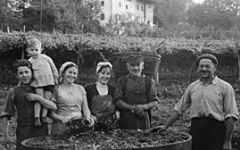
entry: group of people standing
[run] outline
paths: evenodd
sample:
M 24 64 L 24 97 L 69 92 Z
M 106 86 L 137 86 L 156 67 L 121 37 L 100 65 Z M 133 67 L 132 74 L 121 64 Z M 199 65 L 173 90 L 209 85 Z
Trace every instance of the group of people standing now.
M 116 88 L 109 84 L 113 67 L 110 62 L 99 62 L 96 67 L 96 71 L 97 81 L 84 87 L 74 83 L 77 78 L 78 72 L 78 66 L 72 62 L 66 62 L 60 67 L 59 74 L 51 58 L 41 53 L 41 43 L 38 39 L 34 38 L 28 42 L 27 52 L 30 56 L 30 60 L 19 60 L 16 65 L 16 74 L 20 84 L 10 89 L 7 98 L 7 103 L 4 111 L 1 115 L 4 127 L 4 140 L 7 144 L 9 140 L 8 133 L 8 121 L 17 111 L 17 127 L 16 131 L 17 139 L 16 150 L 22 150 L 21 142 L 26 139 L 31 137 L 44 136 L 48 135 L 47 116 L 53 119 L 52 128 L 52 134 L 60 132 L 59 127 L 73 120 L 83 119 L 88 121 L 90 126 L 96 125 L 96 128 L 100 130 L 109 124 L 113 123 L 115 119 L 119 119 L 119 127 L 122 129 L 144 129 L 164 131 L 183 114 L 188 107 L 191 107 L 190 116 L 192 120 L 191 133 L 193 139 L 192 150 L 222 150 L 231 149 L 231 140 L 234 123 L 239 117 L 235 99 L 234 91 L 231 85 L 217 77 L 215 73 L 217 67 L 218 61 L 216 57 L 210 54 L 203 54 L 197 61 L 198 70 L 200 79 L 189 85 L 183 96 L 174 108 L 173 112 L 164 125 L 151 128 L 151 109 L 157 106 L 159 99 L 152 79 L 142 73 L 144 66 L 144 60 L 142 56 L 138 55 L 132 55 L 127 58 L 127 65 L 128 75 L 119 78 L 116 85 Z
M 78 73 L 78 66 L 72 62 L 66 62 L 59 68 L 59 74 L 51 58 L 41 53 L 42 47 L 41 43 L 38 39 L 34 38 L 28 41 L 27 52 L 31 59 L 27 60 L 19 60 L 16 64 L 16 75 L 19 82 L 17 86 L 11 88 L 7 96 L 7 103 L 5 109 L 0 116 L 3 122 L 4 140 L 5 144 L 9 142 L 8 129 L 8 122 L 17 111 L 16 148 L 18 150 L 24 149 L 21 144 L 22 141 L 31 137 L 44 136 L 48 135 L 48 125 L 47 116 L 53 120 L 51 133 L 53 134 L 62 132 L 62 126 L 73 120 L 83 119 L 89 122 L 90 127 L 94 125 L 100 130 L 115 121 L 113 120 L 121 118 L 119 127 L 123 129 L 135 129 L 139 128 L 144 129 L 150 127 L 150 109 L 156 105 L 158 99 L 154 95 L 151 77 L 149 78 L 142 74 L 143 66 L 143 58 L 140 56 L 133 56 L 129 57 L 127 65 L 130 74 L 120 79 L 116 88 L 109 84 L 113 68 L 111 62 L 99 62 L 96 67 L 96 71 L 97 81 L 89 84 L 85 87 L 75 83 Z

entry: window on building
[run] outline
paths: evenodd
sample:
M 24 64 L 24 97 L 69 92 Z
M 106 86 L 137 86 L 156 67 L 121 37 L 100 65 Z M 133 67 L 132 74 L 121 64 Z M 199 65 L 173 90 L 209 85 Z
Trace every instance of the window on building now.
M 128 9 L 128 5 L 126 5 L 126 9 Z
M 151 6 L 150 4 L 148 8 L 151 8 Z
M 121 20 L 121 15 L 117 14 L 116 16 L 116 20 Z
M 121 7 L 121 2 L 119 2 L 119 7 Z
M 139 4 L 137 4 L 137 10 L 139 10 Z
M 105 19 L 105 15 L 103 14 L 100 15 L 100 20 L 104 20 Z
M 101 1 L 101 6 L 104 6 L 104 1 Z
M 141 5 L 141 11 L 144 11 L 144 7 L 145 6 Z

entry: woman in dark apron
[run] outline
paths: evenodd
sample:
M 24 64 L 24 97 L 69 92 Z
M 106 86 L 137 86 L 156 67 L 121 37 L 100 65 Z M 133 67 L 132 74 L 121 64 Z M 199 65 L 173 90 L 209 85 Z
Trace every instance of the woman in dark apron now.
M 89 106 L 91 112 L 96 118 L 96 129 L 99 130 L 106 130 L 112 127 L 114 121 L 115 107 L 113 100 L 114 92 L 115 88 L 113 86 L 109 85 L 109 81 L 111 76 L 112 68 L 112 66 L 110 62 L 99 62 L 96 68 L 97 80 L 95 83 L 92 83 L 86 86 L 87 97 Z
M 146 129 L 150 128 L 151 122 L 151 118 L 150 110 L 155 106 L 156 106 L 158 100 L 157 95 L 153 87 L 153 83 L 151 78 L 146 76 L 142 73 L 142 71 L 144 67 L 144 62 L 142 56 L 135 55 L 131 55 L 127 60 L 127 68 L 129 72 L 129 74 L 118 79 L 117 84 L 116 95 L 115 100 L 117 108 L 120 110 L 120 128 L 125 129 Z

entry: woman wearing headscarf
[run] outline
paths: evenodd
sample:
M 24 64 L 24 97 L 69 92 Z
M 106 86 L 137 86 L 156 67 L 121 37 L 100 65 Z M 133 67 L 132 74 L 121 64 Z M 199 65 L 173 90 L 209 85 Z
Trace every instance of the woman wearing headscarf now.
M 60 74 L 60 79 L 59 84 L 56 89 L 54 94 L 54 98 L 56 102 L 57 108 L 57 110 L 51 113 L 52 118 L 55 120 L 53 124 L 52 130 L 52 134 L 60 134 L 65 131 L 64 130 L 64 125 L 69 122 L 73 120 L 82 119 L 87 120 L 90 124 L 91 127 L 94 123 L 94 120 L 91 115 L 88 105 L 87 101 L 86 92 L 83 86 L 74 83 L 74 82 L 77 78 L 78 72 L 78 68 L 76 64 L 72 62 L 65 62 L 61 67 L 59 72 Z
M 109 83 L 111 76 L 112 68 L 112 64 L 109 62 L 99 62 L 97 65 L 96 69 L 97 81 L 86 86 L 87 97 L 89 106 L 91 112 L 96 118 L 96 129 L 103 130 L 113 127 L 114 115 L 116 111 L 115 106 L 113 102 L 113 100 L 115 88 L 109 84 Z

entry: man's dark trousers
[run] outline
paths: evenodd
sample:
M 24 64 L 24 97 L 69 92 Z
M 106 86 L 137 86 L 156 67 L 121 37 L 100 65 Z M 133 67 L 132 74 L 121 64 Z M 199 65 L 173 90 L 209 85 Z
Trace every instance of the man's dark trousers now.
M 223 121 L 219 121 L 209 117 L 196 117 L 198 118 L 193 118 L 192 120 L 190 132 L 192 136 L 192 150 L 223 150 L 224 139 L 225 135 L 225 126 Z

